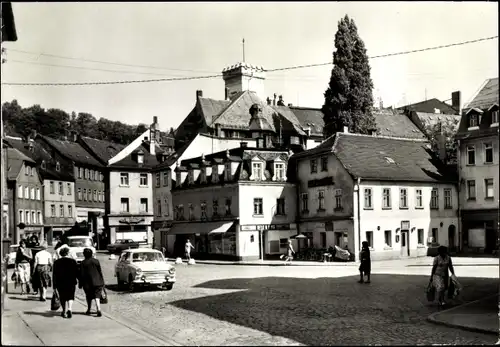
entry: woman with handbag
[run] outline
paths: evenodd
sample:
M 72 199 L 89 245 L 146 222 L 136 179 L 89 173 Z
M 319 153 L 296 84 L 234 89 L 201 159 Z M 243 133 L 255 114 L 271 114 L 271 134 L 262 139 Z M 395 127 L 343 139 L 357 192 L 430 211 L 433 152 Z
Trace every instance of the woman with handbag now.
M 448 269 L 454 277 L 455 274 L 451 258 L 448 254 L 447 247 L 441 245 L 438 249 L 438 255 L 434 259 L 431 275 L 430 282 L 434 288 L 438 298 L 438 302 L 440 306 L 446 305 L 445 300 L 445 293 L 448 288 L 449 276 Z
M 47 289 L 51 284 L 50 274 L 50 270 L 52 266 L 52 256 L 47 250 L 47 246 L 45 242 L 41 246 L 42 250 L 35 254 L 34 261 L 34 268 L 33 279 L 37 279 L 34 282 L 34 288 L 38 289 L 40 293 L 40 301 L 46 301 L 46 295 Z M 38 285 L 35 287 L 35 283 Z
M 30 286 L 29 288 L 31 269 L 30 262 L 32 259 L 31 249 L 27 249 L 25 240 L 21 240 L 16 255 L 15 262 L 16 282 L 16 286 L 18 282 L 21 287 L 21 294 L 25 294 L 25 288 L 28 295 L 30 291 Z
M 62 308 L 62 312 L 61 316 L 64 318 L 72 318 L 72 305 L 74 300 L 78 276 L 78 269 L 76 261 L 69 256 L 69 248 L 62 248 L 59 253 L 61 257 L 54 262 L 53 271 L 53 281 L 54 295 L 58 296 L 60 300 Z
M 86 312 L 87 316 L 91 314 L 92 301 L 95 300 L 97 312 L 97 318 L 102 316 L 100 305 L 103 298 L 104 291 L 104 280 L 99 260 L 93 257 L 93 251 L 89 248 L 85 248 L 83 252 L 85 258 L 80 265 L 80 279 L 79 288 L 83 287 L 86 297 L 88 308 Z

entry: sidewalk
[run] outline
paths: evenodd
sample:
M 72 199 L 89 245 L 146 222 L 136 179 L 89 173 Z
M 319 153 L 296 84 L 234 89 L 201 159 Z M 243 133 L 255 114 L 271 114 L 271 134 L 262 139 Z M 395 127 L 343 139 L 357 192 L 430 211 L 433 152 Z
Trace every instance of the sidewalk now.
M 50 298 L 53 291 L 49 288 L 48 298 L 46 302 L 41 302 L 37 296 L 31 295 L 19 295 L 19 288 L 13 289 L 13 283 L 9 283 L 9 291 L 5 298 L 5 309 L 2 319 L 2 345 L 50 346 L 66 346 L 70 345 L 91 346 L 114 346 L 118 345 L 131 346 L 151 346 L 180 345 L 171 341 L 165 341 L 152 335 L 141 328 L 112 316 L 104 312 L 102 317 L 90 316 L 85 316 L 86 306 L 81 301 L 75 300 L 73 306 L 73 318 L 65 319 L 60 316 L 61 309 L 55 312 L 50 310 Z
M 483 299 L 431 314 L 427 320 L 430 322 L 447 326 L 471 331 L 499 335 L 499 315 L 498 311 L 499 305 L 499 299 L 498 294 Z

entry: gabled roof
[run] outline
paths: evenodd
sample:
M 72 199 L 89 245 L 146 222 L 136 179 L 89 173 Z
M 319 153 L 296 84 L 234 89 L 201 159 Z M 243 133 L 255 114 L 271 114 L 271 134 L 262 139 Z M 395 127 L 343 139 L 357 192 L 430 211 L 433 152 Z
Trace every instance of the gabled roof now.
M 15 148 L 5 148 L 6 152 L 7 160 L 7 180 L 16 180 L 23 166 L 24 162 L 35 164 L 35 161 L 28 157 L 20 151 Z
M 75 162 L 80 164 L 100 167 L 103 165 L 96 159 L 78 143 L 69 141 L 56 140 L 46 136 L 40 135 L 40 138 L 56 150 L 64 157 Z
M 499 104 L 499 81 L 498 77 L 486 80 L 482 87 L 479 91 L 466 106 L 464 109 L 465 110 L 472 108 L 477 108 L 483 110 L 488 109 L 494 104 Z
M 434 155 L 426 142 L 411 140 L 355 134 L 336 133 L 333 148 L 333 152 L 353 178 L 359 178 L 367 180 L 423 182 L 454 182 L 454 177 L 444 173 L 444 166 Z
M 83 143 L 93 155 L 99 159 L 105 165 L 107 162 L 124 148 L 127 147 L 126 146 L 108 141 L 104 140 L 101 140 L 89 137 L 81 136 L 80 139 Z
M 323 118 L 324 116 L 321 110 L 322 109 L 291 106 L 289 108 L 294 114 L 303 129 L 310 128 L 311 130 L 311 135 L 319 136 L 323 136 L 324 121 Z
M 151 169 L 158 166 L 159 162 L 156 156 L 149 153 L 149 146 L 144 143 L 144 142 L 130 154 L 121 160 L 108 166 L 112 168 L 135 169 Z M 143 150 L 142 151 L 144 156 L 144 162 L 141 164 L 138 163 L 135 157 L 136 157 L 139 151 Z
M 379 110 L 373 112 L 377 128 L 377 135 L 386 136 L 406 138 L 419 139 L 425 139 L 425 136 L 419 129 L 405 114 L 397 112 L 387 111 L 383 111 Z
M 228 107 L 231 103 L 231 101 L 225 100 L 218 100 L 207 98 L 198 98 L 200 109 L 206 121 L 206 124 L 212 124 L 214 119 L 221 114 L 222 111 Z
M 434 109 L 440 109 L 441 113 L 450 114 L 458 114 L 459 110 L 455 110 L 452 106 L 435 98 L 411 104 L 397 108 L 399 110 L 403 110 L 419 112 L 430 113 L 434 113 Z

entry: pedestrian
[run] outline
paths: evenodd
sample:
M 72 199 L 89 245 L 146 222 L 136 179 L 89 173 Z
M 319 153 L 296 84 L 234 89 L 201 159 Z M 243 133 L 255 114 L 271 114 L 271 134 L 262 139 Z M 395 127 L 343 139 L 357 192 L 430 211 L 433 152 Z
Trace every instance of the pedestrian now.
M 190 239 L 187 239 L 185 246 L 185 256 L 186 256 L 188 263 L 191 259 L 191 255 L 190 257 L 191 249 L 194 249 L 194 246 L 191 244 Z
M 33 278 L 37 284 L 37 288 L 40 294 L 40 301 L 46 301 L 46 295 L 47 289 L 50 285 L 50 274 L 51 268 L 53 263 L 52 256 L 47 250 L 47 244 L 42 242 L 41 249 L 35 256 L 34 263 L 34 267 Z
M 71 249 L 68 244 L 68 240 L 66 236 L 64 234 L 61 238 L 61 239 L 55 247 L 55 252 L 53 256 L 54 259 L 58 259 L 61 258 L 60 252 L 62 248 L 67 248 L 69 252 L 69 257 L 70 257 L 76 260 L 77 258 L 76 253 L 72 250 Z
M 448 249 L 444 246 L 438 246 L 438 255 L 434 258 L 430 281 L 434 287 L 436 291 L 438 299 L 438 304 L 442 306 L 446 305 L 445 300 L 445 293 L 448 288 L 449 276 L 448 269 L 452 275 L 456 275 L 455 274 L 451 258 L 448 254 Z
M 291 264 L 292 260 L 293 260 L 293 256 L 295 253 L 295 252 L 292 245 L 292 241 L 290 240 L 288 240 L 287 254 L 286 257 L 285 261 L 285 265 L 287 264 Z
M 29 287 L 31 270 L 30 269 L 30 262 L 32 258 L 31 250 L 26 247 L 26 242 L 24 239 L 20 241 L 18 249 L 16 253 L 15 263 L 16 279 L 16 285 L 20 283 L 21 289 L 21 294 L 24 295 L 26 291 L 29 295 L 30 289 L 30 285 Z
M 362 248 L 360 254 L 360 268 L 359 266 L 360 278 L 359 283 L 370 283 L 371 267 L 371 262 L 369 246 L 367 241 L 363 241 L 362 244 Z M 364 276 L 367 276 L 367 280 L 365 282 L 364 280 Z
M 89 248 L 85 248 L 83 252 L 85 258 L 80 265 L 80 278 L 79 287 L 84 289 L 88 308 L 86 312 L 87 316 L 91 314 L 92 301 L 95 300 L 97 312 L 97 318 L 102 316 L 100 304 L 100 300 L 102 297 L 102 292 L 105 285 L 101 267 L 99 260 L 93 257 L 93 251 Z
M 53 270 L 53 290 L 58 292 L 54 295 L 58 295 L 62 306 L 62 312 L 61 316 L 64 318 L 72 318 L 72 307 L 75 295 L 76 287 L 79 274 L 76 260 L 69 256 L 69 248 L 62 247 L 59 252 L 60 258 L 54 261 Z

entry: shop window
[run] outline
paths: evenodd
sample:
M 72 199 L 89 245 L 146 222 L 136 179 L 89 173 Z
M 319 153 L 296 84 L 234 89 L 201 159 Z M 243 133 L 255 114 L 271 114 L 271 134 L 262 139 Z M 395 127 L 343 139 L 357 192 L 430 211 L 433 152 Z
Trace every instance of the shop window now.
M 373 248 L 373 232 L 371 231 L 367 231 L 366 234 L 366 241 L 368 242 L 368 246 L 371 248 Z
M 424 229 L 418 229 L 417 232 L 418 240 L 418 244 L 420 245 L 424 245 Z
M 431 230 L 432 242 L 434 243 L 438 243 L 438 228 L 432 228 Z
M 280 251 L 280 241 L 276 240 L 273 240 L 269 242 L 270 249 L 270 253 L 279 253 Z
M 287 248 L 288 246 L 288 238 L 280 238 L 279 243 L 279 247 L 282 248 Z
M 327 241 L 326 240 L 326 232 L 320 232 L 320 247 L 322 248 L 326 248 Z
M 385 244 L 386 246 L 391 247 L 392 247 L 392 231 L 390 230 L 385 230 L 384 232 Z

